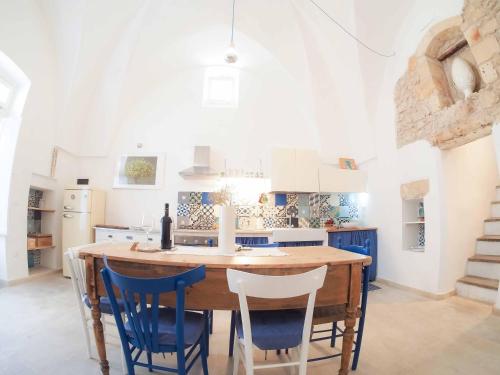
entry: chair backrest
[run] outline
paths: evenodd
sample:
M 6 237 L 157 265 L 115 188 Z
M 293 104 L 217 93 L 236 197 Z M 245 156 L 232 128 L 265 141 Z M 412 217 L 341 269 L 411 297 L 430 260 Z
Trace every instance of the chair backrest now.
M 185 288 L 205 279 L 205 266 L 201 266 L 183 273 L 172 276 L 156 278 L 141 278 L 125 276 L 114 271 L 109 267 L 108 260 L 104 257 L 105 266 L 101 271 L 106 291 L 110 299 L 112 310 L 115 317 L 122 342 L 128 341 L 113 285 L 118 289 L 125 308 L 125 312 L 135 344 L 139 349 L 157 353 L 160 351 L 158 331 L 159 319 L 159 299 L 161 293 L 176 292 L 176 341 L 177 347 L 184 348 L 184 326 Z
M 231 269 L 227 269 L 227 278 L 230 291 L 238 294 L 242 321 L 245 345 L 246 350 L 252 347 L 252 335 L 247 297 L 252 297 L 273 299 L 291 298 L 309 294 L 307 305 L 302 336 L 302 346 L 307 348 L 311 327 L 314 306 L 316 295 L 316 291 L 322 287 L 326 275 L 327 267 L 326 265 L 305 273 L 295 275 L 277 276 L 273 276 L 254 274 Z M 245 354 L 250 357 L 250 351 Z
M 342 243 L 342 239 L 338 237 L 337 244 L 337 248 L 339 249 L 357 253 L 362 255 L 366 255 L 369 256 L 370 254 L 370 240 L 368 239 L 365 240 L 364 246 L 354 245 L 343 245 Z
M 86 248 L 91 248 L 99 246 L 103 244 L 103 242 L 95 243 L 79 246 L 68 248 L 64 255 L 65 255 L 69 269 L 72 282 L 75 292 L 79 293 L 79 298 L 82 299 L 86 294 L 86 281 L 85 264 L 84 260 L 80 259 L 79 256 L 81 249 Z

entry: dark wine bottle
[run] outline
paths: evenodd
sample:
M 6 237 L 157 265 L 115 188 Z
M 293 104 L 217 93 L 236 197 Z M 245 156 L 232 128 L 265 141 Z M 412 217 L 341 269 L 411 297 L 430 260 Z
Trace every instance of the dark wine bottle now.
M 161 235 L 161 248 L 164 249 L 171 249 L 172 247 L 172 220 L 169 216 L 169 205 L 167 202 L 165 205 L 165 212 L 164 216 L 161 220 L 161 226 L 162 230 Z

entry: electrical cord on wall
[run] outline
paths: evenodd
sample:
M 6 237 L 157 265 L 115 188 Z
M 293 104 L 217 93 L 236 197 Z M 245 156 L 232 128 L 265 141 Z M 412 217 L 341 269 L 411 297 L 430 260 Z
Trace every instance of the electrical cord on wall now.
M 379 56 L 388 58 L 392 57 L 396 54 L 393 52 L 390 54 L 385 54 L 374 49 L 369 46 L 364 42 L 353 34 L 348 30 L 340 23 L 329 14 L 320 6 L 313 0 L 308 0 L 328 18 L 333 22 L 346 34 L 353 39 L 359 44 L 366 48 L 366 49 Z

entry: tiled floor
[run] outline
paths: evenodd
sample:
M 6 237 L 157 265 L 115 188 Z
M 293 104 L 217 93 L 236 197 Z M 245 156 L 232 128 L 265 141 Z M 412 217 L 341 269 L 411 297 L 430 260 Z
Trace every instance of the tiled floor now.
M 380 290 L 370 292 L 364 345 L 356 375 L 390 375 L 394 374 L 417 375 L 435 375 L 461 374 L 486 375 L 500 374 L 500 317 L 491 316 L 491 307 L 456 297 L 441 301 L 435 301 L 404 291 L 385 286 Z M 50 275 L 19 285 L 0 289 L 0 375 L 50 374 L 57 375 L 99 374 L 97 362 L 87 359 L 78 314 L 70 281 L 58 275 Z M 217 312 L 215 316 L 215 331 L 211 338 L 210 373 L 217 375 L 230 374 L 232 366 L 227 357 L 228 312 Z M 327 375 L 336 374 L 339 366 L 339 358 L 329 361 L 314 363 L 309 366 L 308 374 Z M 112 374 L 121 374 L 119 353 L 117 347 L 109 347 Z M 289 374 L 289 370 L 275 369 L 271 370 L 261 370 L 256 374 Z M 326 343 L 312 346 L 312 354 L 327 351 Z M 277 360 L 275 353 L 268 353 L 268 361 Z M 201 374 L 200 368 L 196 366 L 191 373 Z M 255 355 L 263 360 L 263 353 L 259 352 Z M 172 362 L 175 358 L 167 355 L 167 361 Z M 138 370 L 137 374 L 148 374 L 143 370 Z

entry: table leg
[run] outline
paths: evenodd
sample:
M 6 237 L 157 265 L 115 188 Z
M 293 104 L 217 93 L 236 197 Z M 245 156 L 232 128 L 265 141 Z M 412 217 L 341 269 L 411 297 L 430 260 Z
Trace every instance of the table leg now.
M 354 338 L 354 328 L 356 321 L 355 309 L 347 308 L 347 315 L 345 321 L 345 329 L 343 335 L 342 350 L 341 363 L 341 367 L 338 374 L 341 375 L 347 375 L 349 371 L 349 367 L 352 350 L 353 346 Z
M 103 327 L 101 320 L 101 312 L 99 303 L 99 299 L 91 298 L 90 300 L 92 308 L 93 329 L 94 331 L 95 339 L 97 350 L 100 362 L 101 371 L 103 375 L 109 375 L 109 364 L 107 360 L 105 343 Z

